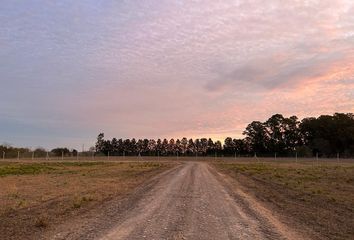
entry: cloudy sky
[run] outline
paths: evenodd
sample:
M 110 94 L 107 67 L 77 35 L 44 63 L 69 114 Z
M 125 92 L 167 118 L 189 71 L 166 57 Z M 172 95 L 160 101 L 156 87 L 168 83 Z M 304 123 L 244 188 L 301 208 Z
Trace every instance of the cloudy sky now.
M 4 142 L 31 147 L 42 146 L 46 147 L 63 146 L 79 148 L 82 144 L 92 146 L 99 132 L 104 132 L 107 137 L 130 138 L 212 137 L 219 140 L 226 136 L 241 137 L 243 129 L 252 120 L 264 120 L 275 113 L 302 117 L 339 112 L 354 112 L 354 5 L 352 0 L 320 0 L 316 1 L 286 0 L 271 1 L 257 0 L 197 0 L 125 0 L 115 1 L 105 0 L 57 1 L 35 0 L 1 0 L 0 12 L 0 144 Z

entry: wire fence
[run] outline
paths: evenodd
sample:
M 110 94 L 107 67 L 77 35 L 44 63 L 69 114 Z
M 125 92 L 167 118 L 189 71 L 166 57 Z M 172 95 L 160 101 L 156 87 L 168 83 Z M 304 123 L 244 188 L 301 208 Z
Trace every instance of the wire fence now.
M 281 162 L 313 164 L 332 163 L 354 163 L 354 158 L 341 156 L 339 154 L 335 157 L 326 157 L 316 154 L 315 156 L 311 157 L 300 156 L 296 153 L 291 156 L 274 153 L 274 155 L 266 154 L 234 154 L 219 154 L 209 155 L 201 154 L 189 155 L 177 154 L 164 156 L 159 154 L 154 155 L 134 154 L 120 155 L 108 154 L 106 155 L 93 152 L 82 152 L 58 155 L 51 152 L 38 153 L 34 152 L 22 152 L 18 151 L 16 155 L 12 152 L 10 155 L 3 152 L 0 159 L 8 161 L 25 160 L 54 161 L 169 161 L 173 160 L 186 161 L 209 161 L 216 160 L 233 161 L 253 163 Z

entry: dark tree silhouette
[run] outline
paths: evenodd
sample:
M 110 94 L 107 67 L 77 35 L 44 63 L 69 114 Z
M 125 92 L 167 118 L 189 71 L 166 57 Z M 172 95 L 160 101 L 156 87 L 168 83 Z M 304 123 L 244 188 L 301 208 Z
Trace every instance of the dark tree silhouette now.
M 258 121 L 253 121 L 252 123 L 247 126 L 245 132 L 244 130 L 243 134 L 246 135 L 246 140 L 247 144 L 249 144 L 251 152 L 258 153 L 263 153 L 267 152 L 267 146 L 269 142 L 269 138 L 268 135 L 267 130 L 264 124 Z
M 54 148 L 56 149 L 52 149 L 51 152 L 51 154 L 52 152 L 54 156 L 62 156 L 67 157 L 65 156 L 70 156 L 70 150 L 67 148 Z
M 319 154 L 320 156 L 331 157 L 341 154 L 341 156 L 354 156 L 354 115 L 350 113 L 346 114 L 342 113 L 335 113 L 333 116 L 323 115 L 316 118 L 305 118 L 300 122 L 296 116 L 292 116 L 288 118 L 280 114 L 276 114 L 272 116 L 264 122 L 254 121 L 248 125 L 243 133 L 246 137 L 243 139 L 234 139 L 228 136 L 224 141 L 224 145 L 219 141 L 213 142 L 213 140 L 204 138 L 194 140 L 185 138 L 175 140 L 159 139 L 156 141 L 153 139 L 119 139 L 105 140 L 103 132 L 98 135 L 95 147 L 97 153 L 117 155 L 136 155 L 140 153 L 142 155 L 177 155 L 175 154 L 195 156 L 195 154 L 212 156 L 215 154 L 228 156 L 236 154 L 241 155 L 252 155 L 255 153 L 267 156 L 271 156 L 275 153 L 287 156 L 294 156 L 295 151 L 300 156 L 308 156 Z M 17 153 L 13 148 L 1 146 L 0 148 L 12 154 L 11 156 L 15 157 Z M 61 154 L 61 149 L 54 152 L 56 155 Z M 30 150 L 22 149 L 25 152 Z

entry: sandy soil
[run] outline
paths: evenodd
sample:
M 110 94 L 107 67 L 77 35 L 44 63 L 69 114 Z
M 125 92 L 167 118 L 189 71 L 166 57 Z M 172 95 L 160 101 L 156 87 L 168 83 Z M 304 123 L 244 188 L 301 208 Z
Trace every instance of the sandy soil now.
M 99 162 L 23 162 L 13 163 L 0 161 L 0 240 L 39 240 L 43 235 L 46 240 L 52 238 L 46 233 L 55 231 L 64 223 L 71 223 L 76 219 L 81 219 L 87 212 L 99 214 L 100 206 L 104 203 L 114 203 L 128 195 L 151 178 L 173 167 L 175 163 L 137 162 L 113 162 L 109 163 Z
M 187 162 L 157 176 L 139 188 L 127 198 L 120 200 L 115 200 L 105 203 L 98 209 L 87 213 L 64 225 L 60 226 L 54 231 L 43 237 L 47 239 L 98 239 L 102 240 L 125 239 L 308 239 L 304 233 L 300 233 L 280 222 L 276 216 L 253 198 L 230 183 L 228 178 L 219 173 L 207 163 L 197 162 Z

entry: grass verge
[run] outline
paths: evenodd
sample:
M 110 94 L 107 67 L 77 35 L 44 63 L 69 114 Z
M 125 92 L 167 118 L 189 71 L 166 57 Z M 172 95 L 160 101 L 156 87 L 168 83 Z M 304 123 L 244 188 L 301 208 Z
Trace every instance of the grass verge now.
M 331 164 L 321 165 L 281 163 L 240 163 L 221 161 L 214 164 L 218 169 L 234 178 L 244 187 L 246 191 L 251 192 L 258 200 L 262 201 L 276 211 L 282 216 L 299 227 L 307 228 L 314 233 L 314 238 L 323 239 L 354 239 L 354 164 L 347 164 L 343 165 Z
M 113 198 L 122 197 L 130 192 L 149 178 L 173 166 L 175 163 L 149 162 L 29 162 L 19 162 L 15 163 L 7 162 L 0 162 L 0 225 L 1 239 L 39 239 L 43 232 L 86 211 L 94 208 L 100 204 Z

